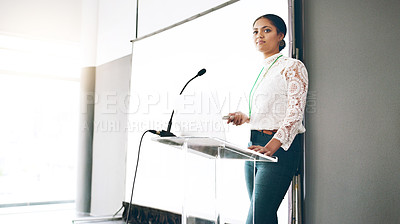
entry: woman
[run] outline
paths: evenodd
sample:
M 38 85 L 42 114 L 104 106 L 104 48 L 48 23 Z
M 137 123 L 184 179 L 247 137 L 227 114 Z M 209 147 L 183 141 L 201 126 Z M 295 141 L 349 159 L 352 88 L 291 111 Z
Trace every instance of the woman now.
M 301 134 L 306 131 L 302 123 L 306 101 L 308 86 L 308 76 L 305 66 L 298 60 L 283 56 L 280 52 L 285 46 L 284 38 L 287 30 L 285 23 L 280 17 L 272 14 L 267 14 L 256 19 L 253 25 L 253 37 L 256 49 L 262 53 L 265 59 L 263 67 L 250 92 L 249 99 L 249 116 L 241 112 L 230 113 L 228 123 L 239 125 L 250 122 L 251 130 L 250 149 L 266 155 L 278 157 L 278 163 L 262 162 L 257 162 L 255 167 L 256 173 L 254 178 L 254 163 L 248 161 L 245 166 L 246 183 L 251 201 L 254 202 L 254 214 L 252 202 L 247 219 L 247 223 L 252 223 L 261 224 L 278 224 L 277 211 L 290 185 L 292 178 L 298 167 L 301 154 Z M 253 192 L 253 182 L 255 187 Z

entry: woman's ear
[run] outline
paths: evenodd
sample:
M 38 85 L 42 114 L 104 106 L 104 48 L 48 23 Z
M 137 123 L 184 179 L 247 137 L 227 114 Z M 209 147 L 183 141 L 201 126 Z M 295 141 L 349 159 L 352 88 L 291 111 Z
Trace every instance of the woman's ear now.
M 282 40 L 284 39 L 284 35 L 281 31 L 278 35 L 279 39 Z

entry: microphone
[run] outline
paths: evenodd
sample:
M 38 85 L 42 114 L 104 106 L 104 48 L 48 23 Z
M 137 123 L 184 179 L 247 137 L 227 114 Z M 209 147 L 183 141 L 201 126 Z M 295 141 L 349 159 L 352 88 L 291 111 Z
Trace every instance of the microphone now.
M 200 70 L 196 76 L 195 76 L 187 82 L 181 91 L 179 95 L 181 95 L 184 90 L 188 84 L 189 83 L 194 79 L 198 77 L 204 75 L 202 74 L 206 73 L 206 68 L 205 70 L 204 68 Z
M 172 119 L 174 114 L 174 110 L 173 110 L 169 121 L 168 123 L 168 127 L 166 131 L 164 130 L 160 131 L 156 131 L 156 133 L 154 134 L 160 135 L 162 137 L 175 137 L 177 136 L 172 133 L 171 134 Z M 206 69 L 202 68 L 197 74 L 197 75 L 190 79 L 184 86 L 181 91 L 179 95 L 181 95 L 186 87 L 190 82 L 196 78 L 205 74 L 206 73 Z M 154 133 L 153 131 L 152 133 Z

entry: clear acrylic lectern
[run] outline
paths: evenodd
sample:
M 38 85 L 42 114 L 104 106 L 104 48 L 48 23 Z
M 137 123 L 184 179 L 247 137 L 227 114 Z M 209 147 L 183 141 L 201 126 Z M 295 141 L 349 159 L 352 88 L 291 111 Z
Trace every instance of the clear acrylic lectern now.
M 183 189 L 182 200 L 182 224 L 200 224 L 245 223 L 250 205 L 250 201 L 247 194 L 244 176 L 244 166 L 246 161 L 255 163 L 257 161 L 274 162 L 278 161 L 276 157 L 269 157 L 246 148 L 242 148 L 221 139 L 212 137 L 157 137 L 152 140 L 182 149 L 182 185 Z

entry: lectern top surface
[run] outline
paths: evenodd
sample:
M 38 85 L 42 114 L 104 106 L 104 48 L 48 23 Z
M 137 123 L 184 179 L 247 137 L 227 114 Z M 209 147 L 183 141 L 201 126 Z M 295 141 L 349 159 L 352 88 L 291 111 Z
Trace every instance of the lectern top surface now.
M 270 157 L 265 155 L 246 148 L 240 147 L 227 141 L 218 138 L 212 137 L 201 137 L 183 136 L 181 137 L 159 137 L 153 138 L 153 140 L 161 143 L 169 145 L 178 147 L 182 147 L 186 143 L 189 150 L 196 153 L 200 153 L 202 155 L 210 157 L 218 157 L 228 159 L 237 159 L 254 160 L 258 160 L 272 162 L 277 162 L 278 158 L 276 157 Z

